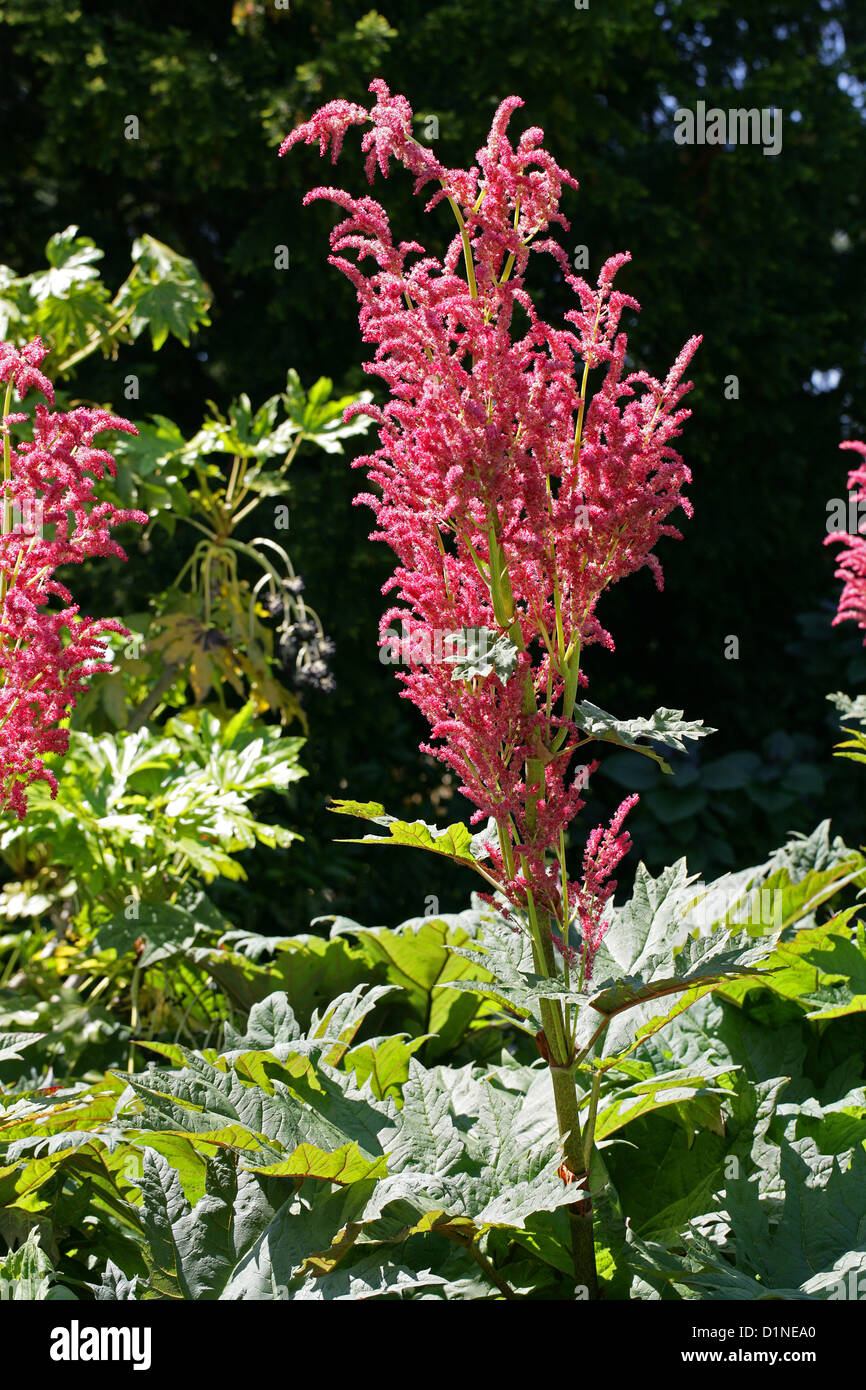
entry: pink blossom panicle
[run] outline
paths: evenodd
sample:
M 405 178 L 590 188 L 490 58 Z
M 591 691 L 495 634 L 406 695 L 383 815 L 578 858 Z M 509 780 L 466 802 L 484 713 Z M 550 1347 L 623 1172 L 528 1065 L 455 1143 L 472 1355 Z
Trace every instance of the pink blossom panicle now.
M 440 260 L 414 241 L 395 241 L 387 213 L 378 201 L 330 187 L 315 188 L 304 200 L 329 199 L 345 214 L 331 233 L 331 261 L 356 287 L 362 336 L 374 349 L 365 369 L 383 379 L 391 396 L 385 407 L 356 406 L 377 421 L 380 447 L 354 464 L 367 470 L 372 490 L 357 497 L 376 514 L 374 538 L 391 546 L 397 565 L 383 591 L 394 596 L 381 622 L 381 642 L 400 624 L 409 649 L 431 652 L 435 635 L 479 627 L 511 639 L 518 650 L 513 674 L 455 681 L 451 664 L 418 656 L 397 676 L 432 728 L 428 750 L 458 774 L 460 790 L 476 807 L 473 823 L 493 816 L 514 848 L 510 865 L 494 844 L 488 863 L 508 902 L 525 909 L 530 889 L 537 906 L 557 915 L 567 911 L 552 849 L 584 803 L 571 771 L 581 732 L 563 708 L 568 654 L 594 643 L 614 647 L 595 610 L 603 590 L 646 565 L 661 588 L 662 570 L 653 549 L 661 538 L 680 536 L 669 517 L 678 508 L 692 515 L 684 490 L 691 474 L 673 445 L 689 412 L 680 402 L 692 384 L 682 379 L 701 338 L 689 338 L 664 382 L 626 366 L 627 337 L 620 327 L 623 312 L 638 312 L 637 300 L 613 287 L 629 253 L 608 258 L 594 288 L 577 275 L 550 229 L 570 227 L 559 206 L 564 189 L 579 186 L 544 147 L 542 130 L 531 127 L 514 143 L 507 129 L 522 101 L 513 95 L 501 103 L 474 167 L 448 170 L 412 135 L 412 107 L 379 79 L 370 86 L 377 99 L 368 111 L 350 102 L 330 102 L 286 138 L 280 153 L 299 143 L 316 144 L 335 159 L 350 126 L 366 126 L 362 141 L 369 183 L 395 160 L 415 175 L 415 190 L 438 183 L 427 210 L 448 198 L 458 227 Z M 601 880 L 626 851 L 620 824 L 635 799 L 627 798 L 605 835 L 589 839 L 584 884 L 572 885 L 581 914 L 587 979 L 604 929 L 599 915 L 610 895 Z M 547 254 L 580 304 L 558 326 L 541 320 L 524 282 L 532 255 Z M 600 367 L 605 374 L 588 400 L 581 395 L 585 376 Z M 509 592 L 496 604 L 494 569 L 508 575 Z
M 80 407 L 57 413 L 36 403 L 31 440 L 12 444 L 11 426 L 30 418 L 21 413 L 3 415 L 0 436 L 8 446 L 9 476 L 0 479 L 0 724 L 0 811 L 8 809 L 21 819 L 26 815 L 28 786 L 38 779 L 47 782 L 56 795 L 57 781 L 42 759 L 48 754 L 64 754 L 68 748 L 68 731 L 58 726 L 68 716 L 94 673 L 111 669 L 102 639 L 109 633 L 129 635 L 117 620 L 82 617 L 67 587 L 54 576 L 57 568 L 100 556 L 127 557 L 110 532 L 115 525 L 148 520 L 141 511 L 119 509 L 95 498 L 95 482 L 117 472 L 111 453 L 94 446 L 94 436 L 109 429 L 137 433 L 131 422 L 99 409 Z M 0 341 L 0 382 L 13 383 L 19 400 L 33 387 L 54 404 L 51 382 L 38 370 L 47 351 L 38 337 L 20 349 Z
M 575 902 L 582 945 L 581 955 L 584 981 L 590 982 L 596 955 L 610 924 L 602 920 L 604 911 L 615 892 L 618 883 L 610 876 L 631 848 L 631 839 L 628 831 L 623 831 L 624 820 L 639 799 L 638 794 L 632 794 L 623 800 L 607 828 L 595 827 L 590 833 L 584 850 L 582 883 L 576 887 Z
M 838 568 L 835 573 L 836 578 L 844 582 L 833 624 L 837 625 L 845 621 L 853 621 L 866 632 L 866 536 L 858 529 L 857 533 L 834 533 L 827 536 L 824 544 L 840 544 L 845 548 L 838 558 Z M 841 443 L 840 448 L 855 451 L 861 455 L 862 462 L 848 472 L 848 487 L 852 500 L 857 504 L 866 503 L 866 442 L 852 440 Z

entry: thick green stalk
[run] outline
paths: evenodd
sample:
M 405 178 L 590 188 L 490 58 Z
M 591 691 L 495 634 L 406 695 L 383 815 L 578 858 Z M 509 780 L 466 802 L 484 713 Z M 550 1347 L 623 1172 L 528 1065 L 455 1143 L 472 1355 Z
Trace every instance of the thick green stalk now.
M 598 1287 L 594 1243 L 592 1204 L 589 1192 L 574 1073 L 570 1069 L 572 1061 L 570 1033 L 562 1005 L 553 1000 L 542 1000 L 539 1007 L 546 1058 L 550 1067 L 558 1128 L 563 1145 L 562 1177 L 581 1194 L 568 1208 L 576 1285 L 586 1287 L 588 1299 L 597 1299 Z M 525 647 L 515 608 L 511 583 L 495 519 L 491 519 L 488 529 L 491 598 L 497 620 L 509 633 L 520 650 Z M 557 973 L 550 918 L 545 914 L 539 919 L 530 889 L 528 902 L 534 964 L 538 974 L 550 979 Z M 570 656 L 565 692 L 568 718 L 575 702 L 580 661 L 580 645 Z M 526 786 L 544 785 L 544 761 L 540 758 L 528 758 L 525 765 Z M 537 707 L 532 677 L 527 675 L 524 682 L 523 709 L 526 715 L 534 714 Z M 527 798 L 526 810 L 527 829 L 534 830 L 538 793 Z M 526 878 L 526 863 L 521 860 Z
M 570 1061 L 570 1044 L 561 1005 L 555 1000 L 541 1000 L 539 1008 L 548 1060 L 552 1065 L 567 1067 Z M 527 888 L 528 911 L 533 958 L 536 973 L 546 979 L 553 978 L 556 973 L 553 943 L 546 916 L 539 921 L 531 888 Z M 521 855 L 521 866 L 524 876 L 528 880 L 528 873 L 525 861 Z
M 477 1247 L 476 1243 L 473 1241 L 464 1246 L 464 1247 L 490 1280 L 498 1289 L 506 1300 L 514 1300 L 518 1297 L 498 1272 L 491 1262 Z
M 563 1142 L 563 1179 L 576 1184 L 582 1195 L 569 1209 L 575 1283 L 584 1285 L 589 1298 L 598 1298 L 598 1278 L 595 1267 L 595 1241 L 592 1232 L 592 1203 L 584 1184 L 587 1179 L 574 1075 L 571 1071 L 570 1036 L 562 1006 L 553 999 L 542 999 L 539 1009 L 552 1081 L 557 1123 Z M 503 564 L 495 524 L 491 524 L 487 535 L 491 552 L 491 596 L 496 617 L 503 627 L 516 628 L 517 645 L 523 648 L 520 626 L 514 615 L 514 603 L 507 565 Z M 556 961 L 549 917 L 545 915 L 539 920 L 530 891 L 530 917 L 533 957 L 537 973 L 549 980 L 556 974 Z M 531 757 L 525 766 L 525 782 L 528 787 L 544 781 L 544 761 Z M 535 713 L 535 689 L 528 675 L 524 685 L 523 713 Z M 527 828 L 534 828 L 536 795 L 527 799 Z M 580 651 L 574 654 L 574 669 L 580 668 Z
M 562 1178 L 568 1184 L 574 1184 L 580 1195 L 568 1208 L 573 1263 L 576 1285 L 586 1287 L 588 1299 L 598 1298 L 598 1285 L 595 1258 L 592 1205 L 589 1194 L 588 1165 L 585 1161 L 575 1077 L 570 1065 L 572 1061 L 570 1036 L 562 1006 L 556 1000 L 541 1000 L 539 1006 L 546 1056 L 550 1068 L 557 1122 L 563 1150 Z M 550 979 L 555 973 L 555 958 L 549 917 L 538 918 L 530 890 L 529 901 L 534 963 L 538 974 Z M 595 1120 L 591 1117 L 588 1137 L 592 1134 Z
M 590 1171 L 592 1153 L 594 1142 L 595 1128 L 600 1092 L 602 1073 L 598 1068 L 593 1075 L 589 1110 L 585 1128 L 583 1153 L 584 1157 L 584 1165 L 588 1175 Z
M 572 718 L 578 690 L 581 655 L 581 645 L 578 641 L 574 649 L 567 655 L 567 672 L 563 694 L 562 715 L 563 719 L 568 721 Z M 565 743 L 570 731 L 568 724 L 564 723 L 551 744 L 551 752 L 555 754 L 562 748 Z
M 566 1182 L 573 1183 L 580 1195 L 567 1209 L 571 1234 L 572 1253 L 576 1283 L 586 1288 L 588 1299 L 593 1300 L 598 1298 L 598 1283 L 595 1259 L 592 1200 L 589 1194 L 589 1179 L 584 1157 L 574 1073 L 551 1065 L 551 1074 L 557 1118 L 564 1153 L 563 1174 Z

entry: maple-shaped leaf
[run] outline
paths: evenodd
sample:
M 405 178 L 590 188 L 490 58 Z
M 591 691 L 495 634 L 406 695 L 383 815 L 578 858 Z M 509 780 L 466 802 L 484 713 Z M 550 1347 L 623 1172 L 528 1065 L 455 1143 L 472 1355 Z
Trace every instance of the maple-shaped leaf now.
M 364 843 L 394 845 L 422 848 L 431 852 L 471 864 L 475 862 L 472 846 L 473 835 L 464 824 L 458 823 L 442 828 L 420 821 L 406 822 L 387 814 L 380 803 L 359 803 L 351 800 L 333 799 L 327 808 L 335 813 L 355 816 L 382 826 L 388 830 L 388 836 L 370 835 L 342 841 L 342 843 Z
M 154 350 L 161 348 L 170 333 L 188 347 L 192 332 L 211 323 L 207 313 L 212 296 L 193 262 L 146 233 L 134 242 L 131 255 L 137 269 L 125 283 L 115 301 L 115 307 L 123 311 L 132 308 L 130 327 L 133 338 L 137 338 L 145 327 L 149 327 Z
M 612 743 L 640 753 L 655 760 L 666 774 L 672 771 L 665 759 L 648 747 L 640 746 L 638 740 L 647 739 L 678 751 L 685 751 L 684 740 L 701 738 L 717 731 L 699 721 L 684 721 L 682 710 L 674 710 L 663 707 L 658 709 L 648 718 L 639 717 L 629 720 L 620 720 L 589 701 L 583 701 L 574 708 L 573 721 L 583 732 L 600 741 Z
M 518 649 L 506 635 L 495 633 L 483 627 L 461 629 L 449 635 L 448 641 L 454 650 L 443 657 L 443 661 L 453 666 L 452 681 L 468 681 L 478 678 L 483 680 L 494 673 L 504 686 L 513 673 L 517 661 Z

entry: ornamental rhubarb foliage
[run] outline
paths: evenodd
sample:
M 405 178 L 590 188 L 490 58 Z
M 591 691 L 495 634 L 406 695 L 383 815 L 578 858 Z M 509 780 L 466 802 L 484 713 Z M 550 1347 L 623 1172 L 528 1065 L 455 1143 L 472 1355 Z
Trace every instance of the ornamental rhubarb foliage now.
M 19 401 L 34 387 L 53 406 L 54 388 L 39 368 L 47 352 L 37 337 L 20 350 L 0 341 L 0 381 L 6 384 L 2 418 L 2 530 L 0 534 L 0 811 L 10 809 L 22 820 L 27 810 L 27 787 L 36 780 L 46 781 L 56 792 L 57 781 L 42 759 L 46 754 L 67 752 L 68 731 L 57 726 L 69 715 L 92 674 L 110 669 L 101 639 L 109 632 L 129 635 L 117 620 L 81 617 L 68 588 L 54 576 L 57 568 L 99 556 L 127 557 L 110 533 L 112 527 L 128 521 L 147 522 L 144 512 L 119 509 L 94 497 L 94 482 L 116 471 L 112 454 L 93 445 L 94 436 L 109 429 L 136 433 L 132 424 L 103 410 L 83 407 L 53 413 L 42 402 L 36 404 L 31 439 L 12 445 L 11 426 L 29 421 L 29 414 L 9 411 L 14 387 Z M 60 608 L 48 606 L 59 598 Z
M 391 394 L 384 408 L 361 404 L 350 409 L 372 415 L 379 427 L 380 449 L 356 461 L 379 491 L 361 496 L 377 516 L 374 537 L 392 546 L 398 566 L 386 587 L 398 600 L 382 617 L 381 641 L 391 644 L 394 622 L 401 622 L 404 691 L 431 723 L 432 753 L 459 774 L 461 791 L 477 806 L 472 822 L 487 821 L 482 855 L 469 856 L 495 891 L 494 900 L 530 939 L 538 976 L 557 976 L 556 947 L 572 998 L 586 990 L 606 928 L 603 913 L 616 885 L 611 876 L 631 844 L 623 822 L 636 797 L 626 798 L 607 831 L 596 830 L 587 845 L 581 879 L 568 879 L 564 833 L 584 804 L 583 793 L 597 762 L 575 766 L 575 755 L 595 736 L 581 724 L 582 651 L 591 644 L 615 645 L 596 613 L 605 588 L 646 565 L 662 588 L 662 570 L 653 549 L 661 537 L 681 535 L 668 519 L 677 508 L 692 514 L 683 490 L 691 474 L 672 444 L 689 412 L 679 404 L 691 385 L 683 376 L 701 339 L 689 338 L 664 381 L 627 367 L 627 336 L 618 329 L 623 311 L 640 305 L 613 285 L 629 254 L 614 255 L 603 266 L 595 288 L 576 275 L 550 228 L 570 226 L 558 207 L 564 188 L 577 189 L 576 181 L 543 146 L 543 132 L 533 126 L 513 145 L 506 130 L 521 98 L 502 101 L 474 168 L 449 169 L 413 138 L 411 106 L 377 79 L 370 110 L 341 99 L 327 104 L 286 138 L 280 153 L 303 141 L 336 159 L 349 127 L 362 125 L 368 182 L 397 160 L 415 177 L 415 194 L 433 184 L 426 212 L 447 201 L 458 227 L 441 261 L 414 241 L 395 241 L 386 211 L 377 201 L 329 187 L 315 188 L 304 200 L 331 199 L 346 214 L 331 234 L 331 260 L 357 288 L 362 335 L 376 350 L 367 370 L 383 378 Z M 566 1157 L 562 1176 L 586 1185 L 570 1068 L 576 1056 L 573 1007 L 544 1000 L 539 1047 L 552 1066 Z M 546 253 L 578 302 L 558 328 L 540 318 L 524 284 L 532 252 Z M 454 633 L 472 649 L 472 660 L 434 657 Z M 497 661 L 478 666 L 477 647 L 496 649 Z M 589 400 L 589 374 L 596 368 L 605 374 Z

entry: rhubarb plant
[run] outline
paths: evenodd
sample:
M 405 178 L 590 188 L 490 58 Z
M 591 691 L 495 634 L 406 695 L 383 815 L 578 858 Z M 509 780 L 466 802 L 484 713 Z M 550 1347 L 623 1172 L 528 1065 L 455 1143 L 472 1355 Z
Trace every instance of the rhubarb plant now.
M 612 915 L 613 874 L 632 844 L 623 823 L 638 797 L 627 795 L 608 826 L 591 830 L 577 874 L 569 865 L 567 838 L 598 762 L 585 760 L 598 742 L 646 752 L 670 772 L 660 751 L 713 731 L 671 709 L 623 722 L 580 696 L 588 683 L 582 660 L 590 645 L 614 646 L 596 611 L 606 588 L 646 566 L 662 588 L 657 542 L 680 535 L 670 516 L 692 510 L 684 491 L 691 474 L 673 444 L 685 420 L 686 371 L 701 339 L 690 337 L 663 381 L 633 367 L 620 319 L 641 306 L 613 283 L 631 257 L 626 252 L 607 259 L 594 287 L 575 274 L 552 229 L 570 229 L 559 202 L 577 183 L 544 146 L 542 130 L 532 127 L 512 142 L 507 127 L 523 101 L 513 95 L 500 104 L 475 166 L 449 169 L 413 136 L 411 105 L 377 79 L 370 109 L 344 100 L 330 101 L 288 136 L 279 152 L 314 142 L 336 162 L 347 132 L 361 126 L 368 182 L 397 162 L 413 174 L 415 194 L 432 186 L 426 212 L 449 206 L 457 229 L 440 260 L 414 240 L 398 240 L 379 201 L 331 187 L 315 188 L 304 200 L 329 199 L 345 214 L 331 235 L 331 261 L 356 287 L 362 336 L 375 350 L 365 369 L 383 378 L 391 397 L 383 407 L 360 403 L 346 412 L 371 414 L 379 429 L 380 449 L 358 460 L 374 490 L 358 497 L 376 513 L 375 538 L 391 546 L 397 566 L 386 588 L 398 600 L 382 616 L 381 641 L 404 665 L 397 678 L 431 726 L 430 752 L 458 776 L 460 792 L 476 807 L 469 826 L 408 825 L 375 804 L 336 803 L 334 810 L 361 816 L 387 829 L 386 844 L 413 844 L 469 865 L 485 879 L 497 917 L 478 954 L 495 979 L 487 991 L 531 1027 L 549 1071 L 562 1151 L 559 1172 L 571 1223 L 575 1278 L 593 1297 L 597 1294 L 591 1189 L 604 1036 L 616 1057 L 721 981 L 756 969 L 775 939 L 725 931 L 706 940 L 687 918 L 694 887 L 681 863 L 656 882 L 639 874 L 635 915 Z M 541 319 L 526 278 L 536 252 L 547 256 L 577 302 L 558 326 Z M 575 1073 L 591 1063 L 589 1112 L 581 1116 Z
M 515 934 L 477 897 L 473 911 L 384 929 L 336 919 L 327 938 L 254 939 L 236 930 L 223 943 L 260 960 L 269 949 L 282 984 L 224 1030 L 219 1046 L 195 1048 L 151 1037 L 136 1052 L 149 1066 L 50 1089 L 25 1081 L 0 1094 L 0 1219 L 9 1230 L 38 1228 L 64 1287 L 82 1298 L 264 1300 L 589 1298 L 589 1288 L 575 1289 L 570 1211 L 574 1192 L 561 1178 L 562 1155 L 550 1067 L 532 1051 L 533 1013 L 550 988 L 521 961 L 508 973 L 498 956 Z M 616 979 L 592 1003 L 611 1004 L 610 989 L 635 989 L 635 977 L 688 979 L 694 1007 L 683 1009 L 687 994 L 651 998 L 611 1016 L 616 1055 L 593 1050 L 573 1074 L 583 1132 L 594 1134 L 590 1181 L 595 1208 L 600 1285 L 606 1297 L 832 1297 L 840 1274 L 861 1264 L 862 1218 L 857 1202 L 860 1158 L 847 1165 L 844 1150 L 865 1140 L 863 1092 L 855 1070 L 835 1066 L 832 1046 L 822 1088 L 799 1072 L 802 1036 L 751 1020 L 734 991 L 771 987 L 804 1009 L 804 1032 L 844 1028 L 843 1012 L 864 1012 L 856 991 L 866 949 L 845 952 L 843 926 L 817 917 L 862 859 L 828 838 L 826 825 L 754 869 L 707 884 L 690 883 L 682 865 L 654 880 L 643 871 L 630 901 L 614 909 L 605 948 L 619 961 L 644 942 L 628 981 L 615 965 Z M 766 890 L 781 894 L 781 921 L 803 924 L 773 958 L 775 974 L 731 979 L 744 962 L 711 955 L 743 905 Z M 675 903 L 705 904 L 708 958 L 685 969 L 660 938 L 680 935 Z M 799 1205 L 779 1225 L 778 1190 L 812 1173 Z M 454 1054 L 467 1022 L 466 1003 L 475 1008 L 467 1043 L 489 1042 L 482 1065 Z M 39 1049 L 38 1034 L 0 1035 L 0 1060 Z M 801 1257 L 791 1250 L 800 1210 L 815 1217 Z M 41 1297 L 52 1297 L 49 1266 L 33 1250 Z M 335 991 L 310 1008 L 309 983 Z M 733 1002 L 714 1002 L 712 980 L 731 966 L 718 988 Z M 657 1146 L 676 1152 L 677 1162 L 656 1166 Z M 452 1051 L 432 1053 L 429 1044 L 447 1039 Z M 485 995 L 462 988 L 472 978 Z

